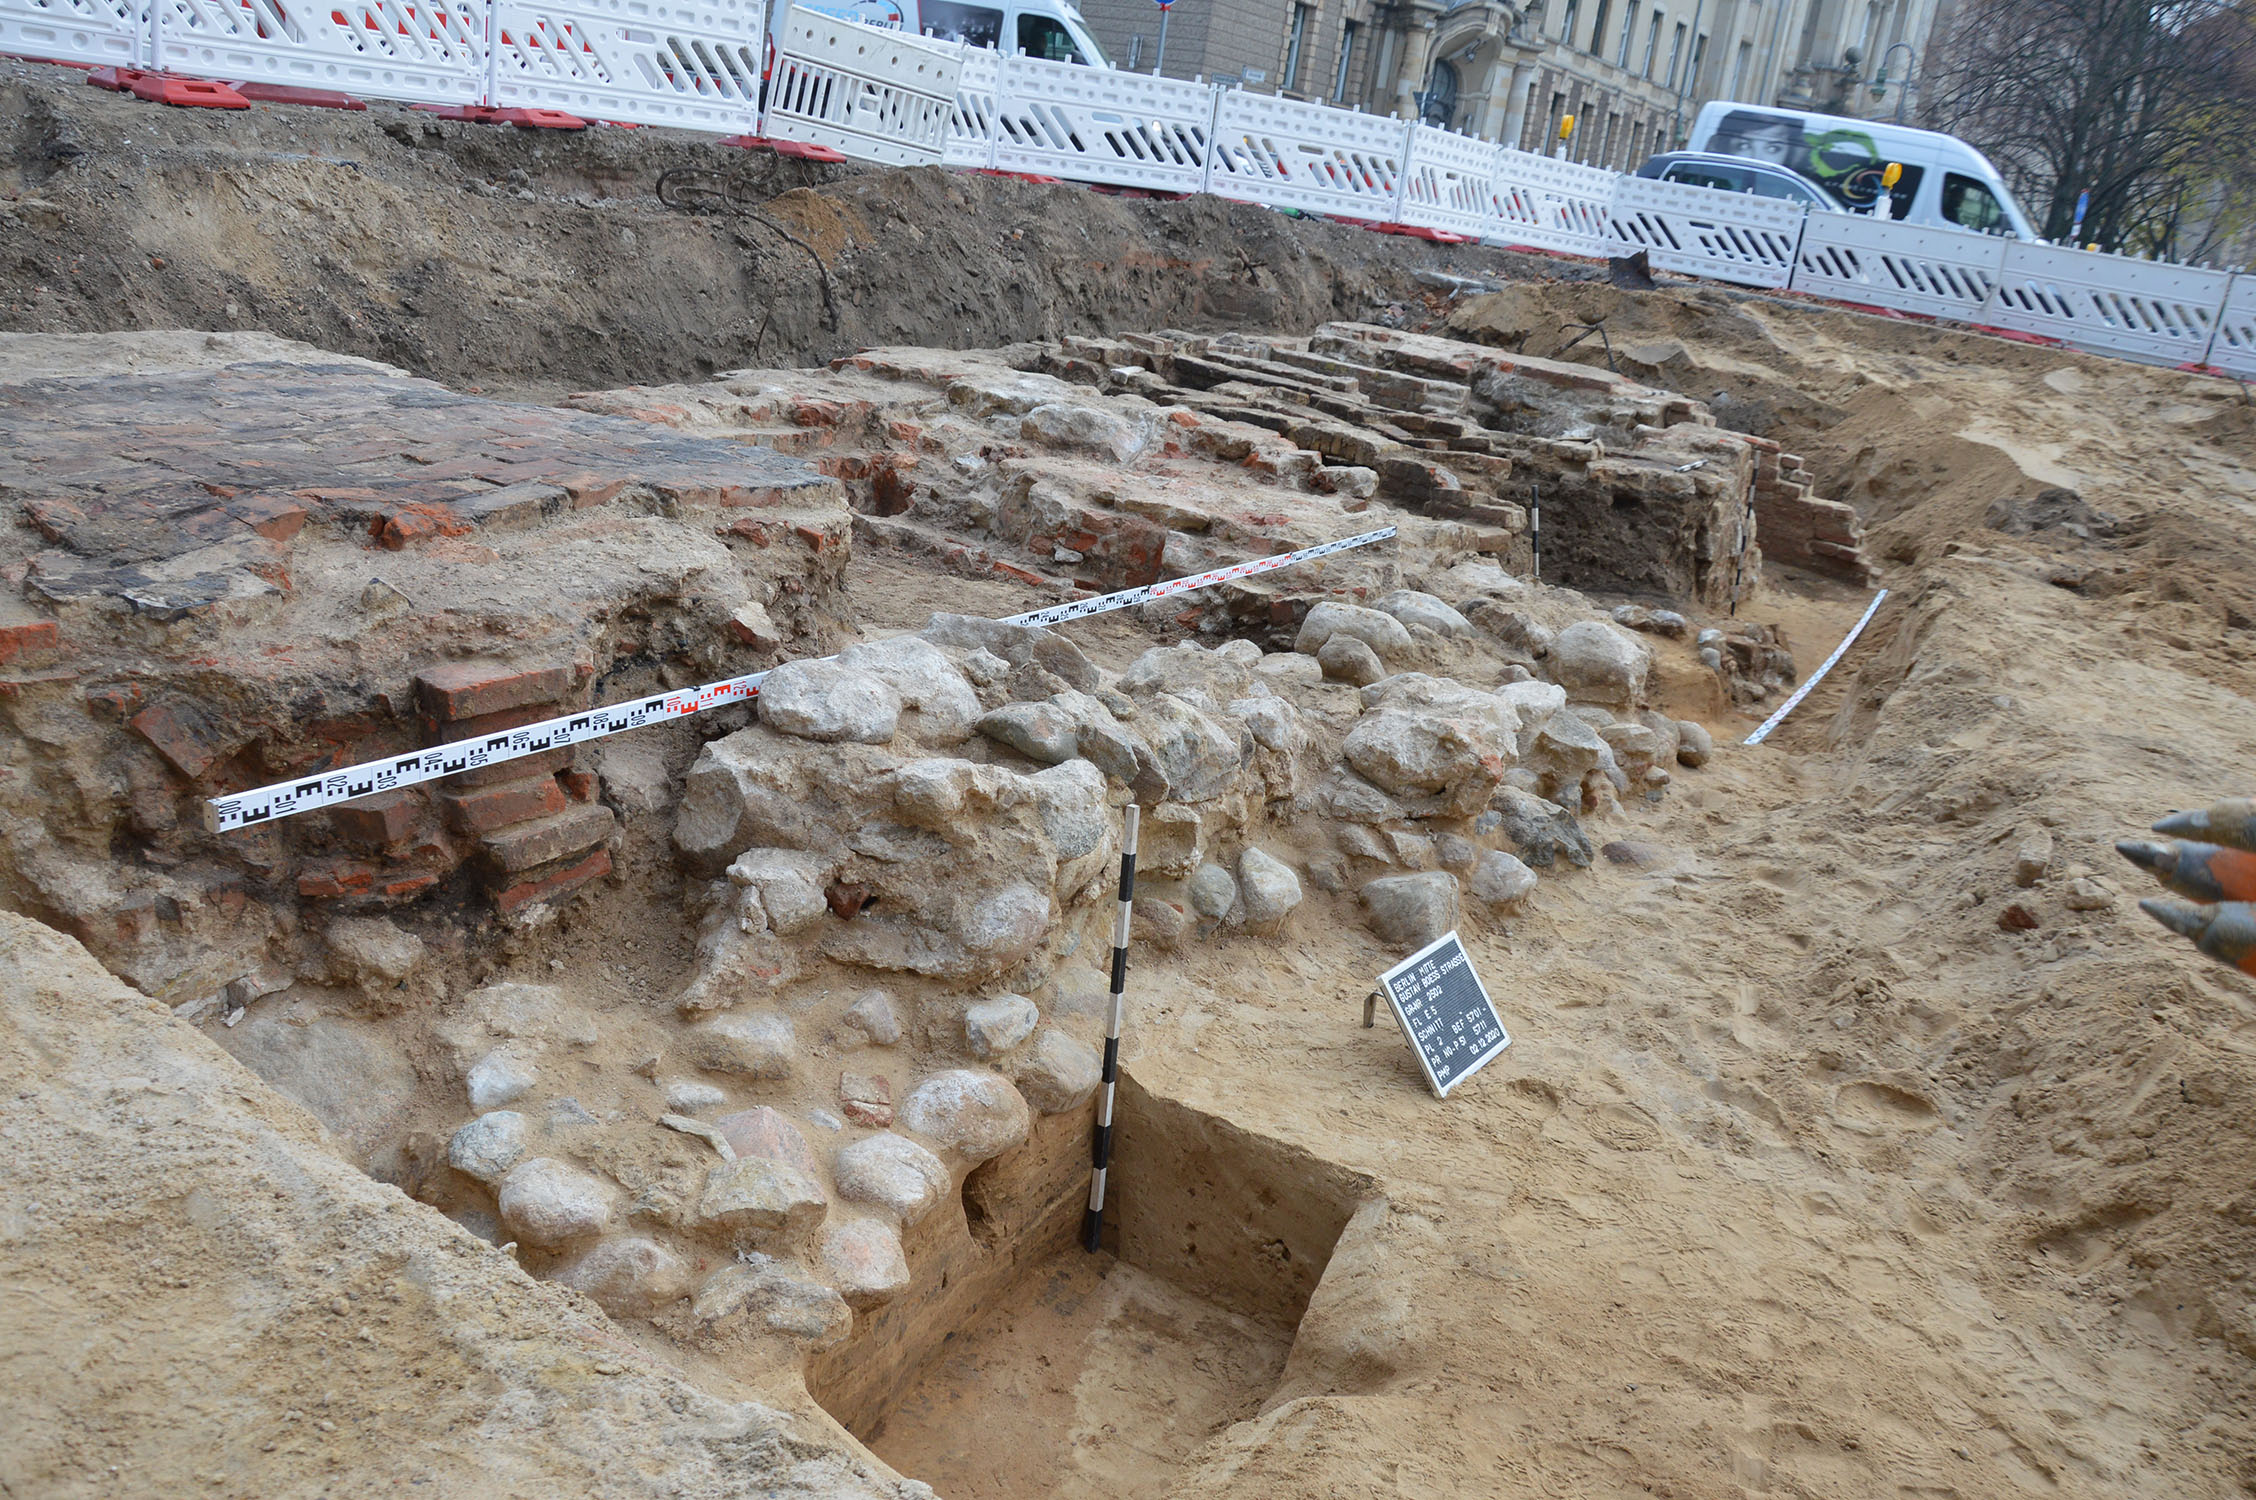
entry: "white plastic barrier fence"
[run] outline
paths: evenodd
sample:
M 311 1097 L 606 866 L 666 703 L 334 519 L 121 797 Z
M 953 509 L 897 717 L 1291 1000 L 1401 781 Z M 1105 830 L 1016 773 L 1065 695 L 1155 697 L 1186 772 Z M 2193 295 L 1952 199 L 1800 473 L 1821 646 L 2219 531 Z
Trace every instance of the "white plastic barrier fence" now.
M 2154 362 L 2199 362 L 2207 352 L 2229 279 L 2226 273 L 2093 253 L 2066 247 L 2008 241 L 1999 286 L 1983 323 L 2071 341 L 2079 347 Z
M 1784 287 L 1792 275 L 1806 211 L 1801 206 L 1776 199 L 1625 175 L 1616 186 L 1610 216 L 1611 237 L 1626 248 L 1617 254 L 1645 249 L 1654 268 L 1771 288 Z
M 106 65 L 136 66 L 145 58 L 147 7 L 132 0 L 0 0 L 0 52 L 39 58 Z
M 2006 241 L 1995 237 L 1916 226 L 1846 214 L 1816 213 L 1807 216 L 1791 284 L 1795 291 L 1939 317 L 1980 321 L 2000 280 Z
M 2222 307 L 2206 362 L 2246 379 L 2256 379 L 2256 275 L 2236 275 Z
M 1493 143 L 1420 124 L 1411 129 L 1400 219 L 1403 223 L 1478 238 L 1491 230 L 1490 201 L 1496 170 L 1497 147 Z
M 967 48 L 962 59 L 943 157 L 944 165 L 956 168 L 992 168 L 999 137 L 994 123 L 999 99 L 1001 58 L 989 49 Z
M 1062 176 L 1133 188 L 1189 193 L 1203 190 L 1216 98 L 1214 90 L 1194 83 L 1013 55 L 999 60 L 992 128 L 994 145 L 987 165 L 1009 171 Z
M 551 5 L 532 0 L 495 0 L 489 101 L 502 106 L 556 109 L 587 118 L 744 133 L 756 128 L 764 44 L 759 0 L 746 4 L 689 4 L 652 0 L 577 0 Z
M 1233 89 L 1223 92 L 1216 111 L 1208 190 L 1223 197 L 1309 212 L 1385 222 L 1399 221 L 1408 128 L 1402 121 Z
M 1491 198 L 1496 217 L 1486 237 L 1497 243 L 1582 255 L 1604 256 L 1617 252 L 1609 242 L 1612 198 L 1620 176 L 1607 171 L 1506 148 L 1498 152 Z
M 940 163 L 947 146 L 965 48 L 959 44 L 914 37 L 793 7 L 787 18 L 768 93 L 764 134 L 829 147 L 851 156 L 897 166 Z
M 254 81 L 420 102 L 462 104 L 478 102 L 486 92 L 485 41 L 488 21 L 486 0 L 148 0 L 151 23 L 151 67 L 160 71 L 238 82 Z

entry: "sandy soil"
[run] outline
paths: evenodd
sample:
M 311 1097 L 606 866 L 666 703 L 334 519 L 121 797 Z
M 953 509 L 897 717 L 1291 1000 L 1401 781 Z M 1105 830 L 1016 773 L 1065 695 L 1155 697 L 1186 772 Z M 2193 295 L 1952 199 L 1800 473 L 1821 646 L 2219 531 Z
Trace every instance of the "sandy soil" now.
M 2184 948 L 2134 909 L 2143 888 L 2108 847 L 2163 813 L 2248 789 L 2256 415 L 2232 384 L 1737 294 L 1549 287 L 1462 307 L 1461 327 L 1534 351 L 1568 315 L 1606 317 L 1624 369 L 1695 394 L 1810 457 L 1826 492 L 1860 505 L 1896 592 L 1865 641 L 1769 747 L 1732 750 L 1603 831 L 1631 860 L 1548 876 L 1531 916 L 1472 945 L 1516 1045 L 1446 1103 L 1431 1099 L 1398 1036 L 1357 1025 L 1370 978 L 1393 961 L 1340 898 L 1312 898 L 1284 937 L 1201 943 L 1138 963 L 1128 1055 L 1140 1085 L 1372 1177 L 1382 1201 L 1342 1238 L 1272 1390 L 1258 1371 L 1223 1372 L 1260 1410 L 1192 1452 L 1179 1476 L 1120 1456 L 1161 1442 L 1148 1388 L 1107 1396 L 1072 1361 L 1133 1344 L 1134 1278 L 1066 1268 L 973 1349 L 1019 1350 L 937 1367 L 875 1446 L 948 1494 L 1046 1495 L 1117 1472 L 1122 1492 L 1190 1496 L 2221 1497 L 2255 1490 L 2256 987 Z M 813 1493 L 876 1483 L 792 1382 L 760 1389 L 763 1455 L 725 1459 L 599 1401 L 550 1344 L 588 1313 L 487 1251 L 414 1248 L 466 1262 L 467 1298 L 396 1313 L 369 1337 L 319 1335 L 330 1297 L 387 1295 L 391 1235 L 462 1238 L 432 1211 L 350 1176 L 274 1096 L 45 936 L 13 926 L 9 1129 L 38 1144 L 7 1169 L 0 1414 L 19 1433 L 5 1481 L 14 1493 L 176 1494 L 204 1486 L 220 1415 L 196 1430 L 172 1403 L 223 1374 L 230 1462 L 203 1493 L 309 1494 L 427 1471 L 459 1494 L 586 1488 L 650 1494 L 677 1478 L 712 1492 L 795 1461 Z M 662 903 L 626 902 L 573 919 L 510 959 L 529 977 L 631 1013 L 603 962 L 673 964 L 674 943 L 622 944 Z M 216 1155 L 182 1159 L 175 1197 L 149 1148 L 246 1129 L 261 1123 L 259 1179 L 304 1172 L 321 1190 L 241 1242 L 228 1242 L 195 1197 L 245 1190 Z M 1013 591 L 878 563 L 855 576 L 873 630 L 914 624 L 931 607 L 1008 609 Z M 1805 664 L 1821 657 L 1862 599 L 1775 576 L 1753 614 L 1783 620 Z M 1145 1427 L 1104 1436 L 1069 1479 L 1008 1444 L 1011 1433 L 1102 1433 L 1108 1410 L 1143 1410 Z M 258 1445 L 331 1381 L 355 1414 L 287 1465 Z M 192 1055 L 209 1103 L 169 1114 L 120 1102 L 145 1092 Z M 33 1397 L 59 1341 L 91 1326 L 107 1342 L 72 1357 L 74 1381 Z M 2054 852 L 2035 886 L 2015 885 L 2015 853 L 2041 828 Z M 1004 1461 L 975 1476 L 958 1436 L 975 1421 Z M 269 1268 L 242 1265 L 265 1235 L 308 1243 Z M 1133 645 L 1125 618 L 1083 632 L 1109 656 Z M 67 1058 L 71 1006 L 105 1016 Z M 1195 1392 L 1158 1352 L 1140 1379 Z M 682 1360 L 710 1390 L 727 1368 Z M 673 1359 L 643 1330 L 636 1358 Z M 1719 741 L 1749 725 L 1714 713 Z

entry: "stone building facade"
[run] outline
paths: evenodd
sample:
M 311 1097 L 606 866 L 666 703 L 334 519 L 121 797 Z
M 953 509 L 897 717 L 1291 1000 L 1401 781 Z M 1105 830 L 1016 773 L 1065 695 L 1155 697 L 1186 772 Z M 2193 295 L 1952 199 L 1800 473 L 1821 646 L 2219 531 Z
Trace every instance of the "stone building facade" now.
M 1580 162 L 1625 170 L 1678 143 L 1703 102 L 1728 99 L 1872 116 L 1916 113 L 1916 72 L 1936 18 L 1937 0 L 1521 0 L 1177 0 L 1169 24 L 1163 72 L 1427 122 Z M 1152 0 L 1082 0 L 1083 15 L 1117 67 L 1152 70 L 1161 12 Z M 1558 129 L 1569 114 L 1576 124 L 1562 146 Z

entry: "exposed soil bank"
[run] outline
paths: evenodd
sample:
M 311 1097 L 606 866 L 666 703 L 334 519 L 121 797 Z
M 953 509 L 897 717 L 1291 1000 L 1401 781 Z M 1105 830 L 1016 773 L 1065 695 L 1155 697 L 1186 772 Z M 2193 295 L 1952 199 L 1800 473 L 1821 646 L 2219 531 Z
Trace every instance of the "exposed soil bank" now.
M 1421 292 L 1419 269 L 1506 278 L 1564 264 L 1475 247 L 1448 247 L 1206 198 L 1167 203 L 932 169 L 883 171 L 802 163 L 722 145 L 713 137 L 647 128 L 560 133 L 463 124 L 386 104 L 353 114 L 269 104 L 240 112 L 165 109 L 88 87 L 77 69 L 0 62 L 0 183 L 0 330 L 56 332 L 174 327 L 267 330 L 459 384 L 518 390 L 677 380 L 755 364 L 812 365 L 872 344 L 983 348 L 1028 338 L 1163 327 L 1304 330 L 1331 318 L 1373 316 Z M 704 216 L 666 208 L 654 193 L 660 172 L 685 165 L 748 173 L 762 211 Z

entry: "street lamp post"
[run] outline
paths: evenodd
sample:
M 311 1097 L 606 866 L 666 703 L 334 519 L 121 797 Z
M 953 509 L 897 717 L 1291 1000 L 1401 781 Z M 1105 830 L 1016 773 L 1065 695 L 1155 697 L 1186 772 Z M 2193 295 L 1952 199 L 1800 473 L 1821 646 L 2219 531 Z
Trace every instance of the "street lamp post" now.
M 1888 62 L 1894 51 L 1901 49 L 1907 53 L 1907 65 L 1903 81 L 1899 88 L 1895 114 L 1895 123 L 1901 124 L 1916 64 L 1916 53 L 1909 43 L 1897 42 L 1889 46 L 1883 54 L 1883 61 L 1871 84 L 1874 100 L 1884 98 L 1888 80 Z

